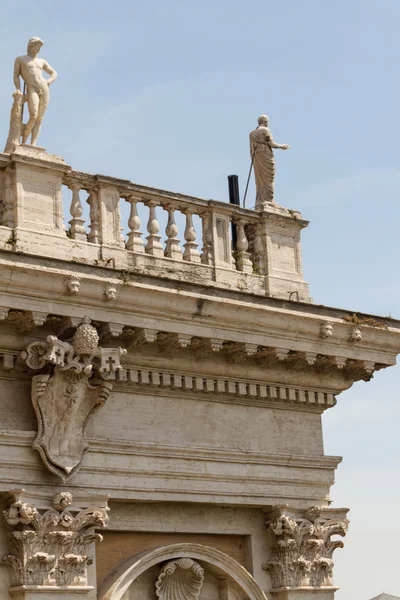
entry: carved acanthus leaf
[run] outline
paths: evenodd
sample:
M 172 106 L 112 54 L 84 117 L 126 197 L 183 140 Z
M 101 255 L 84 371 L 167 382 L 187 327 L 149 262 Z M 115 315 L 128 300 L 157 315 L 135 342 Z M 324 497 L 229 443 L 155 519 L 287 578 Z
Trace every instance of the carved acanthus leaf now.
M 256 360 L 259 365 L 265 367 L 269 367 L 273 366 L 278 363 L 286 360 L 290 352 L 288 349 L 278 348 L 262 348 L 257 352 L 256 356 Z
M 290 368 L 303 369 L 309 366 L 313 366 L 316 363 L 318 355 L 317 353 L 309 352 L 292 352 L 288 354 L 288 358 L 286 362 L 286 366 Z
M 99 334 L 101 342 L 106 342 L 117 338 L 123 334 L 124 325 L 115 323 L 105 323 L 100 326 L 99 330 Z
M 356 381 L 362 379 L 368 381 L 372 378 L 375 370 L 375 363 L 371 361 L 352 360 L 348 360 L 345 369 L 345 374 L 347 378 Z
M 244 343 L 238 342 L 226 342 L 224 345 L 224 349 L 228 362 L 234 363 L 237 362 L 241 362 L 252 356 L 256 354 L 258 348 L 257 344 Z
M 16 320 L 17 328 L 20 333 L 29 333 L 33 331 L 38 327 L 45 325 L 47 315 L 48 314 L 34 311 L 25 311 L 21 317 Z
M 93 542 L 102 541 L 102 535 L 92 532 L 93 527 L 104 528 L 108 525 L 107 505 L 87 508 L 83 510 L 71 507 L 73 500 L 71 493 L 63 492 L 56 495 L 53 500 L 53 509 L 38 510 L 34 505 L 24 502 L 20 494 L 14 495 L 14 502 L 3 513 L 6 522 L 10 529 L 10 544 L 12 552 L 3 558 L 2 563 L 10 568 L 13 586 L 48 586 L 56 588 L 63 586 L 88 586 L 87 566 L 92 563 L 86 551 Z
M 172 355 L 182 348 L 186 348 L 190 344 L 192 337 L 191 335 L 172 333 L 168 333 L 160 332 L 157 339 L 163 352 L 167 352 Z
M 135 331 L 131 339 L 129 346 L 129 348 L 139 349 L 144 345 L 149 343 L 153 343 L 156 341 L 158 330 L 142 328 Z
M 343 357 L 333 356 L 318 355 L 316 364 L 316 368 L 317 372 L 324 374 L 329 374 L 334 372 L 339 369 L 340 371 L 345 367 L 347 359 Z
M 216 338 L 202 338 L 194 337 L 191 342 L 191 346 L 194 350 L 196 358 L 205 358 L 211 354 L 218 351 L 222 350 L 224 344 L 224 340 Z
M 284 513 L 267 523 L 267 530 L 273 538 L 274 543 L 271 560 L 263 566 L 270 572 L 274 589 L 285 587 L 304 588 L 311 587 L 318 588 L 332 585 L 333 565 L 332 555 L 336 548 L 343 547 L 343 542 L 336 540 L 331 540 L 332 536 L 345 536 L 348 528 L 348 519 L 328 519 L 323 517 L 320 507 L 311 507 L 305 513 L 304 518 L 294 518 Z
M 202 589 L 204 578 L 204 570 L 198 563 L 189 558 L 180 558 L 169 562 L 161 568 L 156 584 L 156 595 L 161 600 L 197 600 Z

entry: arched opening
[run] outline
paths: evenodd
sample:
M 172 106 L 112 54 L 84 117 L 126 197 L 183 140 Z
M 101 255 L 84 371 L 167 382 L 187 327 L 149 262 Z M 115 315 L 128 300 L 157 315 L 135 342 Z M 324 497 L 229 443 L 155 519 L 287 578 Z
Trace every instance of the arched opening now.
M 247 570 L 232 558 L 220 551 L 204 545 L 189 543 L 181 543 L 153 549 L 132 557 L 120 565 L 110 573 L 100 587 L 98 594 L 98 600 L 125 600 L 127 596 L 125 595 L 134 583 L 143 574 L 148 573 L 140 579 L 141 594 L 144 599 L 147 593 L 142 591 L 148 589 L 149 600 L 156 598 L 155 584 L 159 568 L 168 561 L 183 558 L 189 558 L 198 562 L 205 571 L 206 593 L 205 597 L 209 597 L 214 581 L 218 582 L 219 600 L 267 600 L 264 593 Z

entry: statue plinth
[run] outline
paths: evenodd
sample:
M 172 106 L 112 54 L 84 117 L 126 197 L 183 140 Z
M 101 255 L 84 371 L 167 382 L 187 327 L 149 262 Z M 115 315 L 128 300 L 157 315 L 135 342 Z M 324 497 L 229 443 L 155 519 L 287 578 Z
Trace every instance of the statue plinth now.
M 42 147 L 29 144 L 25 144 L 17 145 L 13 151 L 12 156 L 18 156 L 36 159 L 43 161 L 47 161 L 53 163 L 65 165 L 65 162 L 63 157 L 56 155 L 47 153 L 46 149 Z

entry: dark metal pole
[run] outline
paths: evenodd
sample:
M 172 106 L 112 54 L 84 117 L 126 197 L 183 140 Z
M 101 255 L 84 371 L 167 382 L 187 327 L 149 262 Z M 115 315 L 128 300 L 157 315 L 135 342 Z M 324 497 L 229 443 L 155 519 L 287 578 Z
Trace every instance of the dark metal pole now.
M 246 186 L 243 203 L 243 207 L 245 208 L 246 198 L 252 170 L 253 166 L 254 159 L 256 147 L 255 147 L 252 154 L 252 158 L 250 167 L 247 181 Z
M 240 199 L 239 190 L 238 175 L 228 175 L 229 199 L 229 203 L 235 205 L 240 206 Z M 234 251 L 236 247 L 237 235 L 236 226 L 233 222 L 231 225 L 232 229 L 232 245 Z

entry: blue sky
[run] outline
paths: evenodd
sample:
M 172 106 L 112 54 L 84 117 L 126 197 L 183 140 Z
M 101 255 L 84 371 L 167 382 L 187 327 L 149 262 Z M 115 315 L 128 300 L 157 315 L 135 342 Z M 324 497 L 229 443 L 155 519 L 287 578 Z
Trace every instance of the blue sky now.
M 267 113 L 276 141 L 293 145 L 291 151 L 277 153 L 276 201 L 301 212 L 312 223 L 303 233 L 304 270 L 316 303 L 400 318 L 400 282 L 396 266 L 399 253 L 400 139 L 398 66 L 400 7 L 398 0 L 259 0 L 145 1 L 12 1 L 0 23 L 2 44 L 0 112 L 0 138 L 6 141 L 12 89 L 13 58 L 25 52 L 27 39 L 36 34 L 46 41 L 41 55 L 60 73 L 51 90 L 51 101 L 40 140 L 50 153 L 60 154 L 77 170 L 123 177 L 140 183 L 208 198 L 227 200 L 227 174 L 238 173 L 243 194 L 249 165 L 248 135 L 260 113 Z M 378 373 L 370 384 L 359 383 L 339 398 L 338 406 L 324 416 L 326 454 L 344 455 L 332 493 L 336 505 L 350 506 L 352 523 L 344 551 L 336 552 L 336 581 L 342 588 L 336 597 L 366 600 L 383 591 L 400 596 L 398 535 L 399 473 L 400 445 L 398 434 L 400 367 Z

